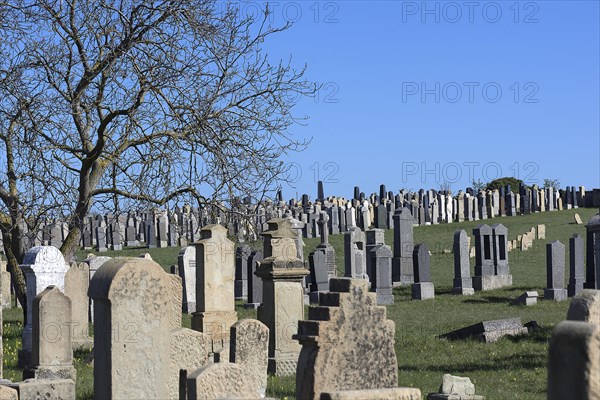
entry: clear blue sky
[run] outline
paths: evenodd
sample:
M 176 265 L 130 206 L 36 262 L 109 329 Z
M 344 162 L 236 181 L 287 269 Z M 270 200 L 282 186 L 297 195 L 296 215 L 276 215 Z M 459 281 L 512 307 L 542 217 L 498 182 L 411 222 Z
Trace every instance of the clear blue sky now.
M 430 188 L 438 189 L 443 180 L 450 182 L 454 191 L 465 188 L 473 178 L 487 181 L 502 176 L 517 176 L 529 183 L 542 184 L 544 178 L 560 179 L 561 186 L 584 184 L 587 188 L 600 187 L 599 64 L 599 1 L 478 2 L 344 1 L 280 1 L 274 3 L 273 21 L 297 21 L 291 29 L 267 42 L 267 49 L 274 58 L 292 57 L 296 65 L 309 64 L 307 77 L 324 85 L 318 98 L 305 100 L 296 108 L 296 114 L 311 116 L 306 126 L 296 126 L 291 130 L 297 138 L 313 138 L 308 150 L 288 157 L 299 173 L 294 188 L 284 187 L 284 198 L 307 192 L 313 199 L 316 194 L 316 171 L 325 183 L 326 194 L 351 196 L 355 184 L 367 193 L 378 191 L 379 183 L 386 183 L 388 190 Z

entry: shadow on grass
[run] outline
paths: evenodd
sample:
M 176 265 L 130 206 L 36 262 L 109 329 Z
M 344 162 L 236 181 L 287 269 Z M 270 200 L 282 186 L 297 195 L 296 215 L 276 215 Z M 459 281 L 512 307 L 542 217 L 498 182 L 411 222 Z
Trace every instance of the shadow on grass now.
M 467 299 L 463 300 L 463 303 L 472 304 L 494 304 L 509 303 L 514 299 L 510 298 L 497 296 L 485 296 L 479 299 Z
M 547 358 L 545 354 L 525 354 L 519 357 L 512 356 L 498 357 L 491 358 L 485 362 L 473 362 L 473 361 L 458 363 L 439 364 L 429 366 L 399 365 L 400 371 L 411 371 L 418 372 L 423 371 L 449 373 L 447 371 L 453 371 L 462 373 L 473 372 L 486 372 L 502 370 L 506 370 L 525 369 L 529 370 L 535 368 L 546 368 Z

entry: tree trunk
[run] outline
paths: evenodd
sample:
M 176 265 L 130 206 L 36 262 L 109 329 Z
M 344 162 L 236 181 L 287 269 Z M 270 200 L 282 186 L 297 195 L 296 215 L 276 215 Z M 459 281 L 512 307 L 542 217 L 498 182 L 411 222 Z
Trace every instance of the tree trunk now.
M 12 232 L 5 232 L 5 229 L 2 229 L 4 244 L 4 248 L 7 259 L 7 271 L 11 274 L 13 287 L 16 295 L 17 300 L 22 306 L 24 318 L 27 314 L 26 287 L 25 278 L 23 273 L 19 266 L 23 260 L 23 256 L 22 252 L 15 252 L 15 249 L 22 248 L 21 241 L 20 228 L 16 235 Z
M 67 263 L 75 261 L 75 254 L 80 241 L 81 235 L 81 227 L 74 225 L 76 226 L 69 226 L 69 232 L 67 236 L 61 246 L 60 250 Z

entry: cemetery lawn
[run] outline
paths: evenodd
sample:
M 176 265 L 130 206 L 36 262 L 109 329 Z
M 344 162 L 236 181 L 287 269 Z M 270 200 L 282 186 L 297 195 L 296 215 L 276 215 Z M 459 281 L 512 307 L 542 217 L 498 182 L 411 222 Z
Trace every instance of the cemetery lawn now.
M 513 250 L 509 254 L 509 264 L 513 279 L 513 288 L 477 293 L 473 296 L 455 296 L 450 294 L 454 272 L 452 254 L 443 251 L 452 249 L 453 234 L 458 229 L 464 229 L 472 237 L 472 229 L 483 221 L 478 221 L 418 227 L 414 229 L 415 244 L 425 242 L 431 253 L 431 274 L 436 293 L 436 299 L 423 301 L 411 301 L 410 288 L 394 288 L 395 304 L 387 307 L 387 316 L 396 322 L 396 352 L 399 368 L 399 386 L 410 386 L 420 388 L 424 396 L 438 390 L 444 373 L 469 377 L 474 382 L 477 394 L 484 395 L 488 400 L 501 399 L 546 399 L 548 341 L 555 325 L 565 319 L 569 301 L 559 303 L 543 299 L 543 289 L 546 284 L 546 263 L 545 244 L 559 239 L 566 247 L 566 276 L 568 281 L 569 239 L 575 232 L 585 237 L 585 226 L 574 224 L 574 214 L 578 212 L 585 224 L 598 210 L 581 209 L 539 213 L 524 216 L 489 219 L 483 222 L 488 224 L 503 223 L 508 229 L 508 239 L 512 240 L 539 224 L 546 225 L 546 239 L 536 240 L 528 251 Z M 535 320 L 541 328 L 532 334 L 511 338 L 504 338 L 491 345 L 473 341 L 449 341 L 438 339 L 437 335 L 483 321 L 520 316 L 523 323 Z M 22 310 L 13 308 L 3 310 L 4 378 L 17 381 L 22 379 L 22 371 L 17 368 L 17 355 L 21 340 Z M 88 352 L 75 352 L 75 366 L 77 370 L 77 399 L 91 399 L 93 395 L 93 367 L 87 362 Z M 177 261 L 178 248 L 150 249 L 140 247 L 116 252 L 101 253 L 108 256 L 135 256 L 148 252 L 167 272 Z M 268 395 L 277 398 L 295 398 L 295 377 L 269 377 Z M 510 301 L 527 290 L 537 290 L 541 297 L 535 307 L 509 306 Z M 343 235 L 330 235 L 330 243 L 335 247 L 338 276 L 343 276 Z M 256 318 L 255 310 L 245 310 L 239 300 L 236 305 L 239 318 Z M 318 243 L 320 239 L 305 239 L 305 259 Z M 386 243 L 393 244 L 393 230 L 387 230 Z M 78 259 L 82 261 L 91 250 L 77 252 Z M 183 325 L 190 328 L 190 316 L 184 315 Z M 474 259 L 470 260 L 473 275 Z

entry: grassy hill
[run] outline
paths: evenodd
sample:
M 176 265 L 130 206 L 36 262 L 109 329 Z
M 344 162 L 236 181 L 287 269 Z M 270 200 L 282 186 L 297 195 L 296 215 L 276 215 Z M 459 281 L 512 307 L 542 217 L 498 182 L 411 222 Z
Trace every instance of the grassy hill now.
M 481 221 L 414 227 L 415 243 L 425 242 L 431 253 L 431 273 L 436 292 L 435 300 L 411 301 L 410 288 L 394 288 L 395 304 L 388 307 L 388 318 L 396 322 L 396 351 L 399 367 L 399 385 L 418 387 L 424 393 L 437 391 L 444 373 L 470 377 L 476 386 L 476 392 L 490 399 L 545 399 L 547 373 L 546 368 L 548 341 L 554 326 L 565 318 L 569 302 L 558 303 L 541 298 L 535 307 L 509 306 L 510 301 L 526 290 L 537 290 L 542 296 L 546 281 L 546 265 L 545 244 L 558 239 L 567 247 L 566 266 L 568 278 L 568 239 L 575 233 L 585 234 L 585 227 L 574 223 L 575 211 L 587 222 L 597 209 L 578 209 L 534 214 L 526 216 L 496 218 L 483 221 L 488 224 L 503 223 L 508 229 L 510 241 L 540 224 L 546 225 L 546 240 L 534 240 L 534 246 L 526 251 L 514 250 L 509 253 L 509 266 L 514 279 L 512 288 L 477 293 L 473 296 L 455 296 L 450 294 L 453 276 L 453 255 L 444 253 L 443 249 L 452 249 L 453 234 L 458 229 L 465 229 L 469 235 Z M 440 334 L 485 320 L 501 319 L 510 317 L 520 317 L 524 323 L 535 319 L 542 329 L 531 335 L 504 339 L 492 344 L 485 344 L 473 341 L 453 342 L 437 339 Z M 22 316 L 19 309 L 5 309 L 4 314 L 4 377 L 13 381 L 21 379 L 21 371 L 16 368 L 16 356 L 20 343 Z M 178 248 L 150 249 L 141 247 L 103 254 L 109 256 L 136 256 L 147 252 L 168 271 L 170 266 L 177 263 Z M 84 362 L 88 353 L 78 352 L 76 356 L 78 398 L 91 398 L 93 387 L 93 368 Z M 270 377 L 268 396 L 294 398 L 295 377 L 278 378 Z M 331 235 L 330 240 L 336 251 L 336 262 L 339 275 L 343 275 L 343 235 Z M 237 308 L 239 318 L 256 318 L 255 310 L 245 310 L 239 301 Z M 305 257 L 319 243 L 319 239 L 305 239 Z M 386 243 L 393 245 L 393 230 L 386 232 Z M 79 251 L 78 259 L 83 260 L 90 251 Z M 190 327 L 190 316 L 184 316 L 184 326 Z

